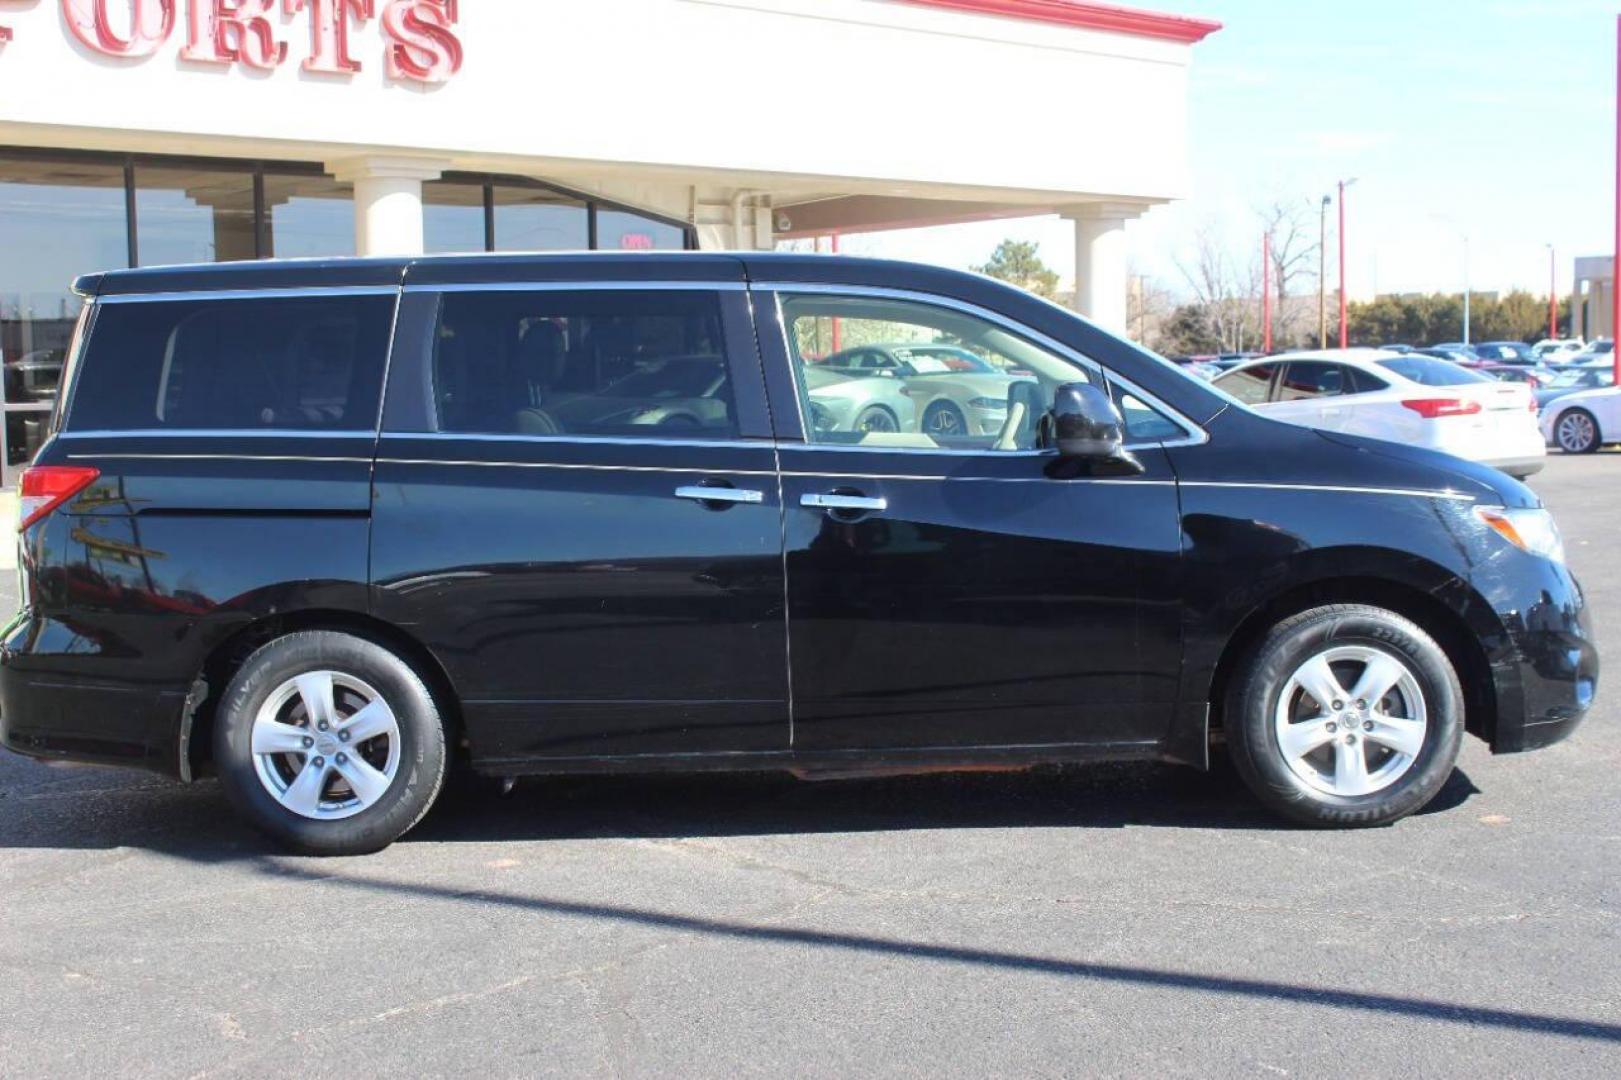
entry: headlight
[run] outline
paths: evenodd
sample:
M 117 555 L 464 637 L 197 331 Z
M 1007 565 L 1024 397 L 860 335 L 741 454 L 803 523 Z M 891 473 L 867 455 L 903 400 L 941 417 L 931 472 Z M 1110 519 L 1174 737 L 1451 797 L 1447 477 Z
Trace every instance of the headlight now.
M 1551 513 L 1545 509 L 1509 509 L 1501 507 L 1475 506 L 1474 513 L 1483 523 L 1521 550 L 1560 563 L 1565 562 L 1565 551 L 1562 537 Z
M 1008 406 L 1007 400 L 989 397 L 975 397 L 968 402 L 969 406 L 988 411 L 1006 411 Z

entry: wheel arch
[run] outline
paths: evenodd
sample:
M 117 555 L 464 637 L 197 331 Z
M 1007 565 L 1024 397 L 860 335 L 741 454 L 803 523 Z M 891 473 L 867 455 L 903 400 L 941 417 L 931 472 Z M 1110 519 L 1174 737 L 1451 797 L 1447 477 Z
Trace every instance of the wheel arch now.
M 254 652 L 269 642 L 291 633 L 323 630 L 352 634 L 393 651 L 409 664 L 427 686 L 447 726 L 447 742 L 454 752 L 464 743 L 465 729 L 459 696 L 444 665 L 422 642 L 394 625 L 364 613 L 339 609 L 313 608 L 264 616 L 234 631 L 209 651 L 196 675 L 180 729 L 179 757 L 184 770 L 183 780 L 198 776 L 212 761 L 212 734 L 219 701 L 234 675 Z
M 1436 640 L 1456 669 L 1464 690 L 1466 731 L 1492 744 L 1496 741 L 1499 707 L 1492 667 L 1478 631 L 1466 616 L 1429 590 L 1408 582 L 1375 575 L 1327 576 L 1295 584 L 1272 595 L 1241 618 L 1223 646 L 1209 688 L 1211 731 L 1221 730 L 1226 694 L 1239 667 L 1271 627 L 1290 616 L 1328 604 L 1357 604 L 1384 608 L 1412 621 Z

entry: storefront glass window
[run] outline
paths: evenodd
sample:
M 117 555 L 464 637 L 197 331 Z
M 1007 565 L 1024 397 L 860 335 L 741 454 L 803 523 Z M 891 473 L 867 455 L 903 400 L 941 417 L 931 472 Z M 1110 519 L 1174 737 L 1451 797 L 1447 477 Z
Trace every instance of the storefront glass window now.
M 256 258 L 254 190 L 252 172 L 170 167 L 153 167 L 137 164 L 135 171 L 139 263 L 145 266 L 249 260 Z
M 429 254 L 482 252 L 486 249 L 484 186 L 479 184 L 438 181 L 425 184 L 423 188 L 425 251 Z
M 598 213 L 598 247 L 603 250 L 682 250 L 685 246 L 685 231 L 679 227 L 631 213 L 604 209 Z
M 4 436 L 3 483 L 14 485 L 17 469 L 31 459 L 44 435 L 81 304 L 70 287 L 80 273 L 128 266 L 128 252 L 123 168 L 119 165 L 0 159 L 0 357 L 3 361 Z
M 322 175 L 294 175 L 267 173 L 265 177 L 266 210 L 269 216 L 268 247 L 264 256 L 283 258 L 349 256 L 355 254 L 355 212 L 352 186 Z
M 538 251 L 583 250 L 589 247 L 588 213 L 585 204 L 546 189 L 498 186 L 494 188 L 496 249 L 502 251 Z

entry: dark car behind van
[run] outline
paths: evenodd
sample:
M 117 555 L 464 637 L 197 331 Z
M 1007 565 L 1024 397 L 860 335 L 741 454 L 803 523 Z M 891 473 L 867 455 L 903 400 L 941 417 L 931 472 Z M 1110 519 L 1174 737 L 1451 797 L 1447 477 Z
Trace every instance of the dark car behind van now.
M 394 259 L 132 270 L 81 279 L 86 306 L 47 441 L 23 481 L 23 608 L 0 645 L 0 738 L 21 754 L 145 767 L 187 781 L 212 772 L 248 820 L 303 851 L 356 852 L 383 847 L 422 818 L 453 765 L 496 776 L 616 771 L 786 769 L 817 775 L 1153 757 L 1203 768 L 1220 740 L 1263 802 L 1295 820 L 1336 826 L 1388 823 L 1425 805 L 1446 781 L 1466 729 L 1503 753 L 1542 747 L 1571 733 L 1592 703 L 1598 669 L 1582 593 L 1565 566 L 1557 529 L 1532 492 L 1503 474 L 1434 453 L 1271 422 L 1170 365 L 1044 301 L 973 275 L 894 263 L 818 257 L 688 254 Z M 1011 376 L 978 408 L 1001 419 L 975 432 L 812 424 L 804 365 L 841 340 L 948 344 Z

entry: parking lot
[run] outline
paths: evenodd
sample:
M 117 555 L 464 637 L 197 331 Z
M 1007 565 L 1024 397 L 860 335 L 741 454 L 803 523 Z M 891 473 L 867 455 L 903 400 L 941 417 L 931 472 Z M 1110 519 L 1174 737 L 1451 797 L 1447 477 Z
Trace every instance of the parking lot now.
M 239 1075 L 517 1074 L 622 1075 L 800 1074 L 1507 1075 L 1617 1075 L 1621 1063 L 1621 706 L 1613 689 L 1572 742 L 1529 756 L 1494 759 L 1474 740 L 1435 807 L 1390 829 L 1342 834 L 1289 829 L 1263 815 L 1230 777 L 1148 765 L 1014 775 L 945 776 L 813 785 L 778 777 L 530 780 L 508 799 L 467 795 L 379 857 L 322 861 L 282 856 L 242 830 L 211 783 L 185 788 L 137 775 L 0 758 L 0 1074 Z M 1554 458 L 1535 483 L 1558 513 L 1604 641 L 1621 641 L 1621 457 Z

